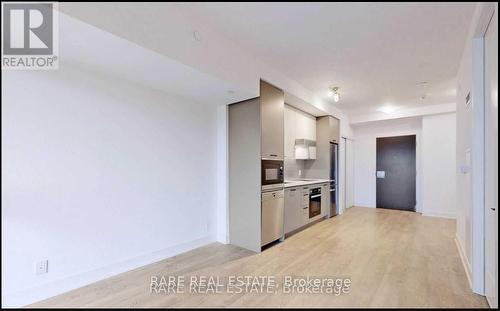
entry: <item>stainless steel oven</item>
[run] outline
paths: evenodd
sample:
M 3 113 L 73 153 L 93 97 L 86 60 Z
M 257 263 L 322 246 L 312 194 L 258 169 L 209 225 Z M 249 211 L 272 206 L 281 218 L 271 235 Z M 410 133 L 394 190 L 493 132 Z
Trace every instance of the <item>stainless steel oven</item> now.
M 261 165 L 261 182 L 263 189 L 267 188 L 278 187 L 282 187 L 284 182 L 283 161 L 279 160 L 262 160 Z
M 315 188 L 311 188 L 309 192 L 309 219 L 313 218 L 321 214 L 321 187 L 317 187 Z

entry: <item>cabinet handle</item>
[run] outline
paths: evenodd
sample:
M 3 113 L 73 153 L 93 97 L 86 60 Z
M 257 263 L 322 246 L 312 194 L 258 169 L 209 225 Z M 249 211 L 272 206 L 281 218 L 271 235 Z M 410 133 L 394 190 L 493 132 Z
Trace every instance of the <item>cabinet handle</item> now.
M 270 154 L 271 157 L 277 157 L 277 155 L 275 154 Z
M 290 192 L 292 192 L 296 191 L 296 189 L 290 189 Z

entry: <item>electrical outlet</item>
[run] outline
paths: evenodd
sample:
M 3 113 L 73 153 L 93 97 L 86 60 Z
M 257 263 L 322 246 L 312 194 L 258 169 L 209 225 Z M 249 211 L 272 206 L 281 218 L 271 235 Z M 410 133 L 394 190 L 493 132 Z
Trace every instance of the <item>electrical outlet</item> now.
M 48 273 L 48 260 L 44 260 L 36 263 L 35 272 L 38 276 L 39 275 L 43 274 Z

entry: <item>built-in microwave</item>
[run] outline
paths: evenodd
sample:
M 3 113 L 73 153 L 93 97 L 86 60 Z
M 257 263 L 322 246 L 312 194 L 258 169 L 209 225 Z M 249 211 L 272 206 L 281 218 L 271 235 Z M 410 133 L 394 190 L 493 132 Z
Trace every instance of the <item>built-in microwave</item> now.
M 262 160 L 261 165 L 261 180 L 262 186 L 276 185 L 284 183 L 283 161 L 279 160 Z

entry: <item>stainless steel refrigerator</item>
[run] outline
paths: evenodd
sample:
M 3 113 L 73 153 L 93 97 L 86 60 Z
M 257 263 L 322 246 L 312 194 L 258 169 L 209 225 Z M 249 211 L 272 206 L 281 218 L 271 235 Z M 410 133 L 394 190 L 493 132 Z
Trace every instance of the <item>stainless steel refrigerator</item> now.
M 331 142 L 330 145 L 330 217 L 336 216 L 339 212 L 338 205 L 338 144 Z

